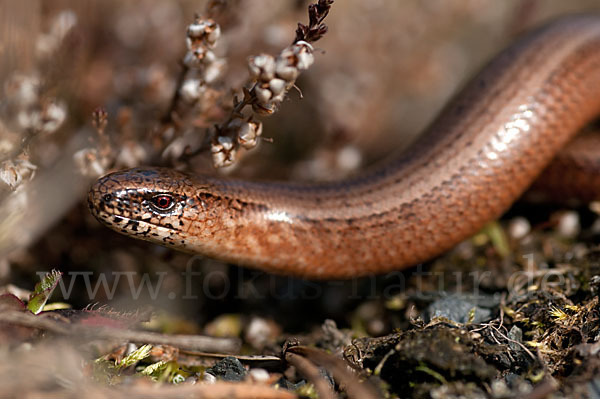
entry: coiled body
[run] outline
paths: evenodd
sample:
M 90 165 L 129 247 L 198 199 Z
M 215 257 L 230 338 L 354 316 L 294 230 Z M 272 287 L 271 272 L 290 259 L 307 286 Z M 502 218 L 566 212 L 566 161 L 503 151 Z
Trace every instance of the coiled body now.
M 133 169 L 104 176 L 92 188 L 89 195 L 90 208 L 96 217 L 117 231 L 172 247 L 274 272 L 316 278 L 345 278 L 400 269 L 426 260 L 444 251 L 478 231 L 485 223 L 498 217 L 520 196 L 576 132 L 600 113 L 600 17 L 580 16 L 560 20 L 527 36 L 500 54 L 455 98 L 406 154 L 377 170 L 343 181 L 325 184 L 263 183 L 194 176 L 166 169 Z M 600 189 L 592 187 L 589 195 L 596 196 Z

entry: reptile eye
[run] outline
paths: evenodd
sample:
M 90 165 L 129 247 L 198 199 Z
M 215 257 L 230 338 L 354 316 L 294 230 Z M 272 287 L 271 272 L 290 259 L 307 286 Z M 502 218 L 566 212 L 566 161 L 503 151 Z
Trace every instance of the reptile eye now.
M 174 206 L 175 202 L 172 196 L 164 194 L 154 196 L 151 200 L 151 201 L 155 208 L 162 211 L 169 210 Z

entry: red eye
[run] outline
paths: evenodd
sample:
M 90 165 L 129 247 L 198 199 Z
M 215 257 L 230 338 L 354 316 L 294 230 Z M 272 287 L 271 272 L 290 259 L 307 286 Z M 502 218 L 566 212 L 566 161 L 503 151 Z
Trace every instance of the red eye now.
M 152 202 L 158 209 L 162 210 L 166 210 L 170 209 L 173 205 L 174 203 L 173 198 L 169 195 L 162 194 L 156 196 L 152 198 Z

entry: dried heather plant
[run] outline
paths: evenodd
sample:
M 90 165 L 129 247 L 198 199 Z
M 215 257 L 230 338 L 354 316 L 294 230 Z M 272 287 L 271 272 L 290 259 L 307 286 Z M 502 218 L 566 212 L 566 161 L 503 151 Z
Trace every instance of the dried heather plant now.
M 213 167 L 220 168 L 230 166 L 236 162 L 239 149 L 251 150 L 256 147 L 263 133 L 263 125 L 256 117 L 272 115 L 278 109 L 301 72 L 307 70 L 314 62 L 314 50 L 312 43 L 320 39 L 327 31 L 327 26 L 323 22 L 334 0 L 320 0 L 308 7 L 309 19 L 308 25 L 299 23 L 293 43 L 275 57 L 266 53 L 251 57 L 248 61 L 249 77 L 243 88 L 243 95 L 241 101 L 238 96 L 234 96 L 232 109 L 224 120 L 206 133 L 204 143 L 198 143 L 198 134 L 192 128 L 175 137 L 163 152 L 163 157 L 182 160 L 188 159 L 203 152 L 209 144 L 212 157 Z M 179 127 L 188 125 L 185 121 L 193 112 L 200 112 L 212 104 L 225 102 L 214 97 L 218 90 L 210 91 L 226 66 L 225 60 L 218 58 L 213 51 L 217 44 L 221 31 L 220 27 L 214 20 L 197 15 L 194 22 L 187 27 L 186 41 L 188 50 L 182 61 L 183 69 L 176 93 L 166 118 L 167 128 L 162 132 L 169 136 Z M 223 90 L 219 94 L 223 98 Z
M 262 122 L 255 120 L 255 116 L 267 116 L 273 114 L 279 107 L 289 91 L 295 84 L 297 78 L 301 72 L 307 70 L 314 62 L 314 49 L 311 43 L 320 39 L 327 31 L 327 27 L 323 22 L 334 0 L 320 0 L 308 7 L 309 19 L 309 25 L 299 23 L 293 43 L 287 47 L 276 57 L 266 54 L 250 57 L 248 64 L 250 75 L 250 80 L 244 89 L 243 99 L 234 98 L 234 105 L 229 117 L 224 123 L 216 126 L 211 145 L 211 150 L 214 167 L 218 168 L 232 165 L 236 159 L 236 153 L 240 147 L 249 150 L 256 147 L 263 131 Z M 253 114 L 247 116 L 242 112 L 246 106 L 251 106 Z
M 92 124 L 95 130 L 98 139 L 96 143 L 92 138 L 92 147 L 86 147 L 76 152 L 73 156 L 75 162 L 81 174 L 91 177 L 95 177 L 105 173 L 109 165 L 114 162 L 114 157 L 110 141 L 106 133 L 106 129 L 108 122 L 108 114 L 106 110 L 102 108 L 97 108 L 92 115 Z
M 0 114 L 3 123 L 0 127 L 0 181 L 13 191 L 27 181 L 31 180 L 35 174 L 37 167 L 30 158 L 29 148 L 31 143 L 39 137 L 52 135 L 62 126 L 67 117 L 67 107 L 65 103 L 51 94 L 50 87 L 41 76 L 42 64 L 56 54 L 59 50 L 66 36 L 77 23 L 77 18 L 72 12 L 64 11 L 55 16 L 48 31 L 33 38 L 38 68 L 26 73 L 15 71 L 9 76 L 4 85 L 2 99 L 0 103 Z

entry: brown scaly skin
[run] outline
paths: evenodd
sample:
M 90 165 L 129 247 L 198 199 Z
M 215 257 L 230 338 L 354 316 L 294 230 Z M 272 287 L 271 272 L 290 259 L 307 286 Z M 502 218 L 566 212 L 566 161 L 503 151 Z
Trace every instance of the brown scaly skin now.
M 478 231 L 485 223 L 500 216 L 523 192 L 574 134 L 600 112 L 600 17 L 580 16 L 562 19 L 527 36 L 503 52 L 479 74 L 443 112 L 408 153 L 377 170 L 346 180 L 329 184 L 259 183 L 189 175 L 166 169 L 133 169 L 110 174 L 98 180 L 89 193 L 90 210 L 100 221 L 122 233 L 168 246 L 278 273 L 325 279 L 345 278 L 400 269 L 430 259 Z M 166 202 L 172 197 L 173 207 L 164 212 L 151 204 L 153 200 Z M 592 197 L 600 198 L 597 186 L 588 191 Z

